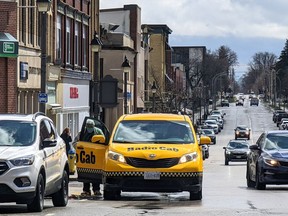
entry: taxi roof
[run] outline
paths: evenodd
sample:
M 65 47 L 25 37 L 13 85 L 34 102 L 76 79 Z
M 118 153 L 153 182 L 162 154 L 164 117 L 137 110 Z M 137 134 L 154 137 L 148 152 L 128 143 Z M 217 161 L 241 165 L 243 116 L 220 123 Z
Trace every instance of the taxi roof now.
M 175 114 L 165 113 L 141 113 L 137 114 L 132 114 L 124 115 L 122 116 L 122 120 L 167 120 L 182 121 L 186 121 L 190 118 L 186 115 Z

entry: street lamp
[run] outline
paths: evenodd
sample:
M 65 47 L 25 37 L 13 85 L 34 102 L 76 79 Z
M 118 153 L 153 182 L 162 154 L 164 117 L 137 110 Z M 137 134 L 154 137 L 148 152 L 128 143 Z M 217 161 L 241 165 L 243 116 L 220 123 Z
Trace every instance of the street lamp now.
M 39 12 L 41 12 L 41 17 L 42 21 L 41 26 L 42 30 L 41 31 L 41 95 L 47 98 L 46 89 L 46 63 L 47 53 L 46 55 L 47 49 L 46 45 L 47 25 L 47 13 L 50 9 L 51 4 L 51 0 L 38 0 L 36 1 L 37 7 Z M 40 105 L 40 112 L 46 113 L 45 102 L 41 102 Z
M 98 119 L 99 119 L 99 78 L 99 72 L 98 74 L 99 68 L 99 53 L 101 50 L 102 42 L 99 38 L 96 31 L 94 32 L 94 36 L 90 44 L 92 52 L 94 52 L 94 68 L 93 85 L 92 89 L 93 89 L 92 95 L 94 95 L 94 99 L 93 103 L 90 104 L 91 115 Z
M 152 112 L 155 113 L 155 96 L 157 89 L 157 88 L 154 80 L 152 87 L 151 86 L 151 91 L 153 95 L 153 99 Z
M 127 98 L 128 94 L 127 89 L 127 85 L 128 75 L 130 71 L 131 67 L 129 62 L 126 56 L 125 57 L 125 58 L 121 66 L 123 70 L 124 74 L 124 114 L 127 114 L 128 112 L 128 107 Z

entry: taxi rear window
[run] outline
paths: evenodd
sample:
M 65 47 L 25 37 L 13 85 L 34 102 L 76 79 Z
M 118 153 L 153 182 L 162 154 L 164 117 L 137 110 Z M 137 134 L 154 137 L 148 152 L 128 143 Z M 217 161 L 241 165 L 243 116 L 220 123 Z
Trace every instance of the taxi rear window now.
M 180 121 L 161 121 L 151 120 L 139 121 L 135 120 L 131 121 L 131 120 L 127 121 L 123 120 L 125 121 L 121 121 L 116 130 L 113 138 L 113 142 L 124 143 L 169 143 L 173 144 L 194 143 L 194 139 L 191 128 L 188 122 Z

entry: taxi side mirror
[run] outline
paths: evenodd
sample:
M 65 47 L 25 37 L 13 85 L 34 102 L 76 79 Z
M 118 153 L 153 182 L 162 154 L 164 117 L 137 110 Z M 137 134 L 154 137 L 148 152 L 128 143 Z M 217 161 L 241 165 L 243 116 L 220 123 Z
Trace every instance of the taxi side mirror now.
M 105 139 L 104 135 L 94 135 L 91 140 L 92 143 L 98 143 L 105 144 Z

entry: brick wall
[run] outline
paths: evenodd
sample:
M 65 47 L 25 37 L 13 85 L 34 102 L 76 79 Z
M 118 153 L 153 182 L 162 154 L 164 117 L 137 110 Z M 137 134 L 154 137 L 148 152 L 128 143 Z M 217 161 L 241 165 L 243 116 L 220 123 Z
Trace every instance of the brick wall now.
M 0 113 L 13 113 L 17 112 L 17 58 L 0 58 L 0 78 L 1 76 L 0 83 Z M 17 2 L 6 2 L 0 1 L 0 32 L 9 33 L 17 39 Z

